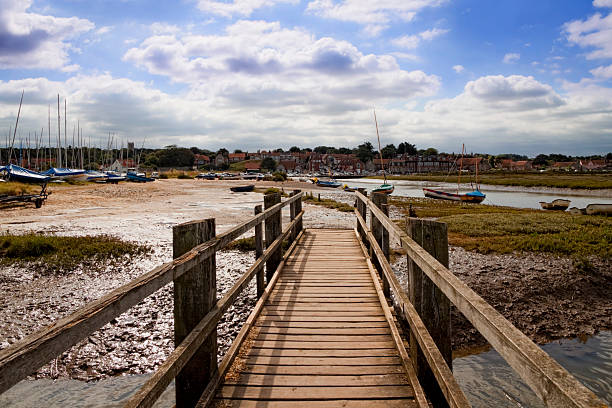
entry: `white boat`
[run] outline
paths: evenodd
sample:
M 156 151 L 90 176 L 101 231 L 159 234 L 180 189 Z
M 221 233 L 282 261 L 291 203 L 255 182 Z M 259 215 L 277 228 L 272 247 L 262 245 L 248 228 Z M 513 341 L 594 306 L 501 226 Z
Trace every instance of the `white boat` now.
M 564 211 L 568 208 L 571 202 L 570 200 L 564 199 L 556 199 L 549 203 L 547 202 L 539 202 L 542 208 L 543 209 L 547 210 Z

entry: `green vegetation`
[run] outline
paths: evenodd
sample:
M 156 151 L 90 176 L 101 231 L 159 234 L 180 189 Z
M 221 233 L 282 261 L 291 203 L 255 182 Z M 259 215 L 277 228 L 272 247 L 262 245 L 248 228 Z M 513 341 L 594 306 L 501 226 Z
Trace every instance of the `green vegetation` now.
M 40 192 L 40 187 L 35 185 L 27 184 L 16 182 L 7 182 L 3 183 L 0 183 L 0 195 L 8 195 L 12 196 L 16 195 L 31 194 Z
M 527 187 L 545 187 L 558 188 L 581 189 L 612 189 L 612 177 L 604 174 L 569 174 L 548 172 L 544 173 L 516 173 L 501 172 L 497 173 L 486 173 L 479 175 L 479 182 L 482 184 Z M 441 182 L 456 182 L 456 176 L 450 177 L 446 175 L 404 175 L 400 176 L 387 176 L 387 179 L 394 180 L 428 181 Z M 466 175 L 465 182 L 470 179 Z M 372 178 L 382 178 L 379 175 Z
M 15 264 L 19 265 L 25 262 L 39 262 L 45 272 L 72 271 L 82 264 L 92 267 L 107 265 L 109 261 L 113 262 L 118 261 L 125 255 L 140 255 L 150 251 L 147 246 L 123 241 L 117 238 L 105 235 L 99 236 L 86 236 L 72 237 L 30 233 L 24 235 L 0 234 L 0 264 L 5 265 Z
M 344 203 L 336 201 L 332 199 L 320 199 L 317 197 L 315 197 L 312 193 L 308 194 L 306 192 L 302 198 L 302 201 L 307 202 L 311 204 L 324 206 L 324 207 L 337 210 L 343 212 L 353 212 L 354 207 Z
M 194 176 L 191 175 L 186 173 L 182 173 L 177 176 L 177 179 L 194 179 Z
M 161 173 L 159 178 L 162 179 L 176 178 L 179 179 L 193 179 L 199 173 L 196 171 L 181 171 L 173 169 L 166 172 Z
M 252 237 L 243 238 L 235 240 L 228 244 L 225 248 L 227 250 L 237 250 L 245 252 L 250 251 L 255 251 L 255 236 L 250 236 Z
M 392 197 L 390 202 L 407 216 L 410 206 L 418 217 L 436 218 L 440 221 L 448 224 L 449 244 L 482 253 L 509 253 L 515 251 L 546 253 L 557 255 L 570 256 L 576 259 L 586 259 L 590 256 L 596 256 L 606 259 L 612 258 L 612 220 L 606 217 L 577 215 L 561 212 L 548 212 L 537 210 L 467 204 L 420 198 L 408 198 Z
M 255 188 L 254 191 L 260 193 L 264 194 L 264 195 L 276 193 L 280 193 L 282 197 L 289 197 L 289 193 L 288 195 L 283 189 L 273 188 L 274 187 L 270 188 L 265 188 L 267 189 L 261 188 Z
M 278 181 L 282 182 L 287 180 L 287 174 L 284 172 L 277 171 L 273 173 L 272 178 L 273 176 L 273 181 Z

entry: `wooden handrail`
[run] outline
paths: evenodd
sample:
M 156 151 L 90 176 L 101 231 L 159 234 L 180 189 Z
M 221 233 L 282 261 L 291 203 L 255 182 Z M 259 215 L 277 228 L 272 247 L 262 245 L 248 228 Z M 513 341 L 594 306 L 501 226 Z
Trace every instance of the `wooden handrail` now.
M 6 349 L 0 351 L 0 394 L 8 389 L 38 369 L 56 356 L 68 349 L 135 305 L 151 294 L 193 268 L 246 232 L 293 202 L 301 199 L 301 192 L 255 216 L 237 226 L 198 246 L 172 261 L 159 266 L 93 302 L 87 304 L 73 313 L 30 335 Z
M 389 283 L 395 299 L 403 314 L 417 340 L 446 400 L 451 408 L 456 407 L 469 407 L 471 406 L 443 357 L 416 310 L 402 289 L 398 279 L 392 269 L 383 252 L 371 231 L 367 227 L 366 222 L 356 210 L 355 211 L 358 222 L 362 229 L 366 232 L 366 236 L 373 252 L 382 268 L 383 272 Z
M 170 383 L 211 333 L 225 312 L 248 285 L 256 273 L 265 266 L 265 261 L 279 248 L 295 227 L 304 214 L 303 210 L 287 227 L 285 231 L 272 243 L 249 269 L 217 303 L 213 308 L 175 349 L 147 382 L 128 401 L 124 407 L 151 407 Z
M 356 197 L 365 203 L 375 217 L 394 235 L 399 239 L 403 248 L 407 250 L 408 255 L 498 352 L 540 398 L 549 406 L 580 407 L 601 407 L 605 406 L 598 397 L 575 378 L 477 294 L 407 235 L 387 217 L 367 198 L 356 191 Z

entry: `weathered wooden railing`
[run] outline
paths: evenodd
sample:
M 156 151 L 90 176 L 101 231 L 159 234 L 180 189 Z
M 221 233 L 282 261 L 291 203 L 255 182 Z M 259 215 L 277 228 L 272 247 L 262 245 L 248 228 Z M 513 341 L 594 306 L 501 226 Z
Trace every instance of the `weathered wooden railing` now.
M 282 242 L 295 240 L 301 232 L 303 211 L 301 201 L 302 193 L 295 190 L 290 198 L 281 203 L 280 194 L 269 194 L 264 197 L 265 211 L 261 212 L 261 206 L 256 207 L 255 216 L 228 231 L 216 236 L 214 219 L 191 222 L 173 228 L 174 260 L 160 266 L 97 300 L 86 305 L 75 312 L 0 352 L 0 393 L 4 392 L 51 360 L 168 283 L 174 281 L 175 327 L 175 349 L 168 358 L 126 405 L 130 407 L 147 407 L 152 405 L 172 380 L 176 377 L 177 407 L 194 406 L 208 387 L 214 389 L 219 377 L 217 365 L 216 327 L 223 314 L 257 274 L 257 296 L 265 295 L 264 276 L 265 265 L 268 283 L 282 261 Z M 223 297 L 217 300 L 216 289 L 215 254 L 231 242 L 255 227 L 256 251 L 256 261 Z M 281 209 L 289 205 L 291 222 L 282 232 Z M 263 250 L 263 224 L 264 220 L 267 249 Z M 227 354 L 232 355 L 232 348 Z
M 388 218 L 387 197 L 376 193 L 370 201 L 363 191 L 357 193 L 357 230 L 378 266 L 381 279 L 391 296 L 398 319 L 410 329 L 410 353 L 420 382 L 436 406 L 445 403 L 435 401 L 436 395 L 442 395 L 450 407 L 470 406 L 452 375 L 451 368 L 450 302 L 458 309 L 499 353 L 537 395 L 550 407 L 602 407 L 606 405 L 483 299 L 448 270 L 448 246 L 445 223 L 409 218 L 409 236 Z M 407 252 L 409 273 L 409 295 L 404 292 L 388 261 L 390 235 L 396 238 Z M 365 222 L 369 217 L 371 228 Z

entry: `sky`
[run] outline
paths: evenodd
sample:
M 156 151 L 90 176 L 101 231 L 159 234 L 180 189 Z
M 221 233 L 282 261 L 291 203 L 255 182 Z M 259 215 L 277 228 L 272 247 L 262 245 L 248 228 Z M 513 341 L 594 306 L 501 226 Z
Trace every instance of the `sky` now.
M 444 152 L 459 152 L 463 143 L 467 152 L 524 154 L 557 153 L 576 155 L 606 154 L 612 150 L 612 0 L 373 0 L 183 0 L 163 2 L 136 0 L 0 0 L 0 146 L 5 146 L 15 123 L 22 91 L 24 95 L 15 144 L 38 137 L 57 143 L 57 97 L 61 106 L 60 132 L 70 141 L 78 125 L 86 142 L 94 146 L 106 146 L 110 134 L 118 146 L 128 141 L 151 148 L 171 145 L 249 150 L 317 146 L 354 147 L 368 140 L 376 146 L 375 109 L 382 145 L 410 142 L 421 148 L 433 147 Z

